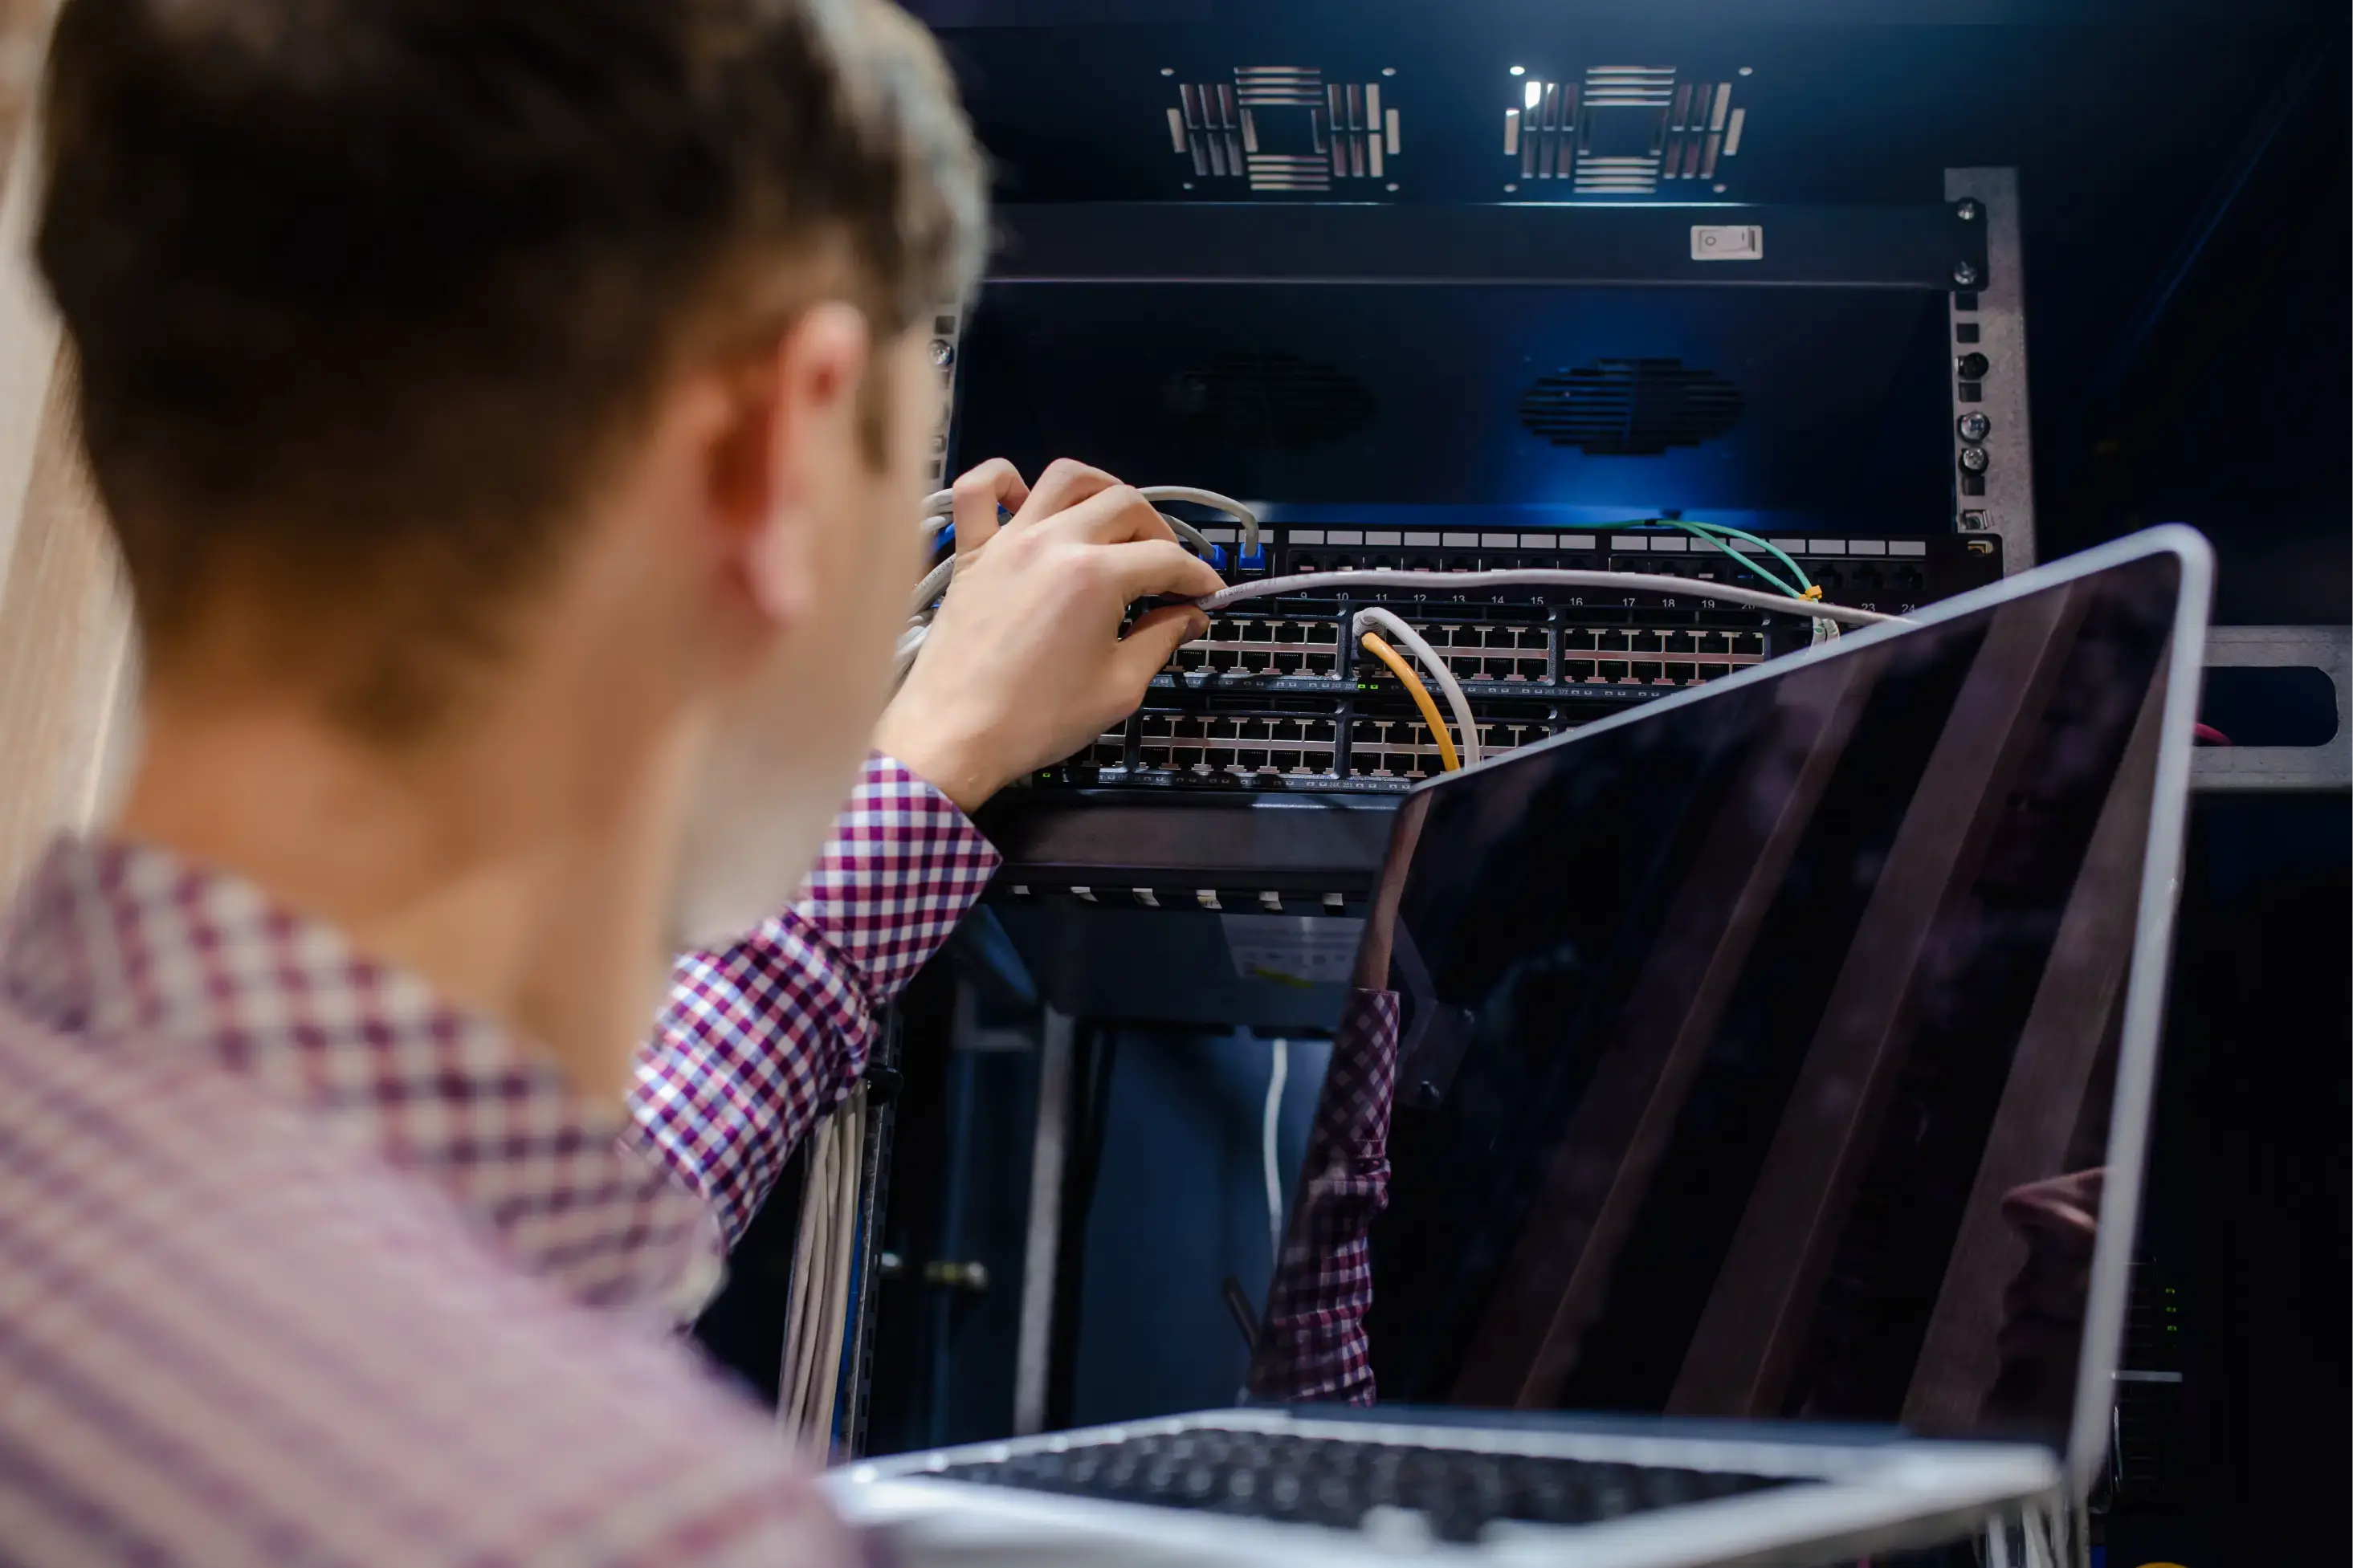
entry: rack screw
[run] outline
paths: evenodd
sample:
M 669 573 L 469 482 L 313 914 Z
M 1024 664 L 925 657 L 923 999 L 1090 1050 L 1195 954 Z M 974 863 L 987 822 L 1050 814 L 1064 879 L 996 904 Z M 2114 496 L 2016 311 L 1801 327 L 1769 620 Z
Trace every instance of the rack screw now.
M 1957 204 L 1955 210 L 1957 218 L 1965 222 L 1974 221 L 1983 215 L 1982 205 L 1973 198 L 1964 198 Z
M 1979 282 L 1979 274 L 1973 263 L 1964 260 L 1955 264 L 1952 272 L 1953 280 L 1957 286 L 1965 289 L 1973 288 Z

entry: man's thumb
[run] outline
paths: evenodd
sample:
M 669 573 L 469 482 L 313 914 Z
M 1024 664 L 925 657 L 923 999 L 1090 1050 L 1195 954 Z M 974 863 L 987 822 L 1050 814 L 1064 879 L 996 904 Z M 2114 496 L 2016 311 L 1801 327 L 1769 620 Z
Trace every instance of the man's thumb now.
M 1139 700 L 1151 678 L 1166 665 L 1177 648 L 1207 633 L 1209 619 L 1205 613 L 1191 605 L 1172 605 L 1155 609 L 1138 619 L 1122 641 L 1114 663 L 1122 689 L 1131 704 Z

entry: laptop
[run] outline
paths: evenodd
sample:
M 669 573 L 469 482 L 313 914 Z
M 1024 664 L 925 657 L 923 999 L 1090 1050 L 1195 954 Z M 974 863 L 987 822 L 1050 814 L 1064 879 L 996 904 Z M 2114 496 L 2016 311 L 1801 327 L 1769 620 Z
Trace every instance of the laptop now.
M 828 1475 L 829 1494 L 910 1562 L 1312 1563 L 1413 1559 L 1635 1566 L 1844 1560 L 1968 1534 L 2004 1516 L 2054 1521 L 2087 1491 L 2105 1451 L 2153 1082 L 2212 562 L 2194 532 L 2151 531 L 1423 784 L 1401 808 L 1358 963 L 1401 996 L 1388 1208 L 1370 1231 L 1372 1302 L 1363 1325 L 1378 1404 L 1239 1407 L 856 1463 Z M 2073 1552 L 2033 1533 L 2024 1560 Z

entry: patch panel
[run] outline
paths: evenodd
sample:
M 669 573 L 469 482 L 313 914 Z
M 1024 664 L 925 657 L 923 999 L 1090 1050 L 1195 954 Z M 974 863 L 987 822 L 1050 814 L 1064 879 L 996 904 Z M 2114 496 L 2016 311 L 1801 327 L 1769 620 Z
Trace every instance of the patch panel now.
M 1469 694 L 1487 755 L 1507 752 L 1622 709 L 1736 672 L 1809 641 L 1807 621 L 1739 606 L 1710 595 L 1712 584 L 1762 585 L 1747 565 L 1671 529 L 1598 533 L 1378 531 L 1266 524 L 1263 566 L 1232 574 L 1237 580 L 1370 567 L 1457 572 L 1547 566 L 1687 577 L 1688 595 L 1528 588 L 1449 592 L 1441 582 L 1414 593 L 1306 592 L 1246 602 L 1213 617 L 1207 634 L 1174 655 L 1134 717 L 1032 783 L 1049 789 L 1400 792 L 1440 770 L 1436 742 L 1392 675 L 1343 636 L 1356 610 L 1378 604 L 1407 618 L 1444 658 Z M 1780 540 L 1832 602 L 1896 614 L 1998 578 L 2000 563 L 1986 542 L 1943 535 L 1929 539 Z M 1233 544 L 1232 529 L 1204 528 L 1213 543 Z

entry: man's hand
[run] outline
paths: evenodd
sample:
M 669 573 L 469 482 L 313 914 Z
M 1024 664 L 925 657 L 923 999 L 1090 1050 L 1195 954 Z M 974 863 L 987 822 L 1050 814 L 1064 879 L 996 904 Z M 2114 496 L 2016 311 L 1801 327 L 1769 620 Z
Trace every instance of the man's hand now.
M 1203 595 L 1223 585 L 1214 570 L 1184 549 L 1154 508 L 1134 490 L 1099 470 L 1066 459 L 1050 465 L 1032 489 L 1001 458 L 969 471 L 955 483 L 957 572 L 918 658 L 877 728 L 875 742 L 969 812 L 1014 777 L 1069 756 L 1136 709 L 1150 680 L 1178 647 L 1207 630 L 1207 617 L 1190 605 L 1164 606 L 1140 617 L 1123 638 L 1119 630 L 1128 605 L 1147 595 Z M 1000 500 L 1018 510 L 1000 529 L 995 517 Z

